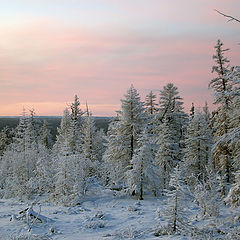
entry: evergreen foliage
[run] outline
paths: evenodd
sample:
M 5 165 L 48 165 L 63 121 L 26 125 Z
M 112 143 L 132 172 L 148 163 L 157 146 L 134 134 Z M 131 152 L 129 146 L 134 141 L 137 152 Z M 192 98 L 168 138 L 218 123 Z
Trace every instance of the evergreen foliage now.
M 127 185 L 128 180 L 126 178 L 126 171 L 132 168 L 131 160 L 132 160 L 134 152 L 138 147 L 138 140 L 143 129 L 146 120 L 146 116 L 144 111 L 143 104 L 140 100 L 139 94 L 136 89 L 132 85 L 127 92 L 124 99 L 121 100 L 122 103 L 120 112 L 118 111 L 119 116 L 116 122 L 110 126 L 110 131 L 108 135 L 108 148 L 107 152 L 105 156 L 106 161 L 108 162 L 112 169 L 111 178 L 112 183 L 116 184 L 120 184 Z
M 209 123 L 203 113 L 197 112 L 192 119 L 187 127 L 187 131 L 185 140 L 184 159 L 184 164 L 185 174 L 189 183 L 194 184 L 195 179 L 202 181 L 204 180 L 204 176 L 206 176 L 206 171 L 211 164 L 211 157 L 212 137 L 212 133 L 209 127 Z
M 149 140 L 149 136 L 146 129 L 145 129 L 138 141 L 138 144 L 139 148 L 135 150 L 135 152 L 133 157 L 131 161 L 132 168 L 126 172 L 129 183 L 129 188 L 131 189 L 131 193 L 134 193 L 133 192 L 138 195 L 140 200 L 143 200 L 143 196 L 145 188 L 151 191 L 156 195 L 157 190 L 160 182 L 159 179 L 159 170 L 157 166 L 156 165 L 152 149 L 152 145 L 154 145 Z
M 215 61 L 216 65 L 213 66 L 212 71 L 214 73 L 216 73 L 216 77 L 210 81 L 209 87 L 214 89 L 215 95 L 215 100 L 214 104 L 218 104 L 219 105 L 215 115 L 214 116 L 214 122 L 215 146 L 213 150 L 213 156 L 214 164 L 217 169 L 221 171 L 223 177 L 225 175 L 225 182 L 229 184 L 231 179 L 232 157 L 232 153 L 227 144 L 220 144 L 221 141 L 219 141 L 223 135 L 228 133 L 230 128 L 230 115 L 229 113 L 231 105 L 232 99 L 232 78 L 230 77 L 233 70 L 229 65 L 229 60 L 223 54 L 230 49 L 223 49 L 223 44 L 219 39 L 215 48 L 217 53 L 212 57 Z

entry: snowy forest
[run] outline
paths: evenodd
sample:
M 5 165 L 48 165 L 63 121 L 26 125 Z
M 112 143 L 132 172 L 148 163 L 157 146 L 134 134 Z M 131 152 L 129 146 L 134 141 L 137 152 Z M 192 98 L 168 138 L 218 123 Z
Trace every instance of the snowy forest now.
M 40 126 L 32 110 L 29 114 L 23 111 L 18 126 L 14 129 L 4 128 L 0 134 L 0 197 L 2 201 L 15 201 L 27 204 L 35 202 L 61 208 L 74 209 L 80 208 L 85 199 L 93 198 L 100 198 L 107 195 L 120 201 L 129 201 L 136 204 L 127 209 L 131 213 L 137 212 L 146 202 L 150 201 L 148 208 L 152 207 L 154 212 L 149 225 L 145 225 L 150 232 L 141 233 L 137 230 L 120 235 L 105 235 L 104 239 L 137 239 L 159 239 L 163 236 L 188 236 L 184 239 L 240 239 L 240 67 L 231 65 L 230 60 L 226 58 L 225 54 L 228 50 L 218 39 L 213 58 L 212 77 L 207 87 L 213 90 L 215 110 L 210 113 L 207 102 L 202 108 L 196 108 L 193 103 L 188 115 L 183 108 L 183 98 L 179 95 L 178 87 L 170 82 L 160 90 L 158 95 L 151 91 L 142 102 L 138 92 L 132 84 L 121 100 L 121 108 L 109 125 L 107 133 L 96 129 L 93 116 L 90 109 L 83 109 L 76 94 L 73 103 L 65 109 L 58 130 L 55 143 L 50 133 L 47 121 Z M 57 232 L 51 231 L 52 235 L 42 239 L 61 239 Z M 104 229 L 104 225 L 99 224 L 95 229 L 99 238 L 90 239 L 102 239 L 97 229 Z M 105 212 L 102 206 L 102 215 L 98 219 L 103 222 Z M 143 213 L 135 216 L 136 222 Z M 118 213 L 120 218 L 122 209 Z

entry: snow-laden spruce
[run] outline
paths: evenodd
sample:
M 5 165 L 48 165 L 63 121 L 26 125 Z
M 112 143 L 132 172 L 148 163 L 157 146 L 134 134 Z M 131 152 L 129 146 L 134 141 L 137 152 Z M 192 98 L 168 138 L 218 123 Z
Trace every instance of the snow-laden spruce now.
M 125 99 L 121 100 L 122 104 L 121 106 L 121 110 L 117 112 L 119 116 L 117 120 L 112 124 L 108 133 L 108 143 L 106 152 L 104 158 L 106 163 L 109 167 L 109 177 L 112 184 L 116 186 L 127 186 L 128 182 L 126 172 L 132 168 L 131 161 L 133 157 L 135 150 L 139 148 L 138 141 L 141 133 L 146 122 L 146 115 L 143 106 L 143 104 L 140 100 L 139 94 L 135 88 L 132 85 L 125 95 Z
M 183 146 L 184 132 L 187 116 L 183 111 L 183 104 L 182 99 L 179 95 L 178 88 L 171 83 L 168 83 L 160 92 L 160 97 L 159 104 L 160 108 L 156 114 L 154 124 L 154 135 L 156 146 L 156 154 L 155 156 L 157 164 L 160 168 L 162 173 L 162 182 L 160 187 L 163 189 L 168 188 L 168 183 L 170 179 L 170 174 L 179 161 L 182 159 L 182 150 Z

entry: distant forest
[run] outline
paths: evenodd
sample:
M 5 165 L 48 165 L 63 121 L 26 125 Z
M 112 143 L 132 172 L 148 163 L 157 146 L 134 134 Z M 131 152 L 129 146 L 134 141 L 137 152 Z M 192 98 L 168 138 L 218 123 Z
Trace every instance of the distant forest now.
M 43 124 L 44 120 L 46 120 L 48 124 L 48 127 L 53 137 L 54 142 L 55 141 L 57 132 L 57 127 L 59 127 L 61 122 L 61 116 L 38 116 L 40 117 L 35 117 L 41 127 Z M 19 121 L 20 117 L 0 117 L 0 132 L 4 127 L 15 128 L 19 123 Z M 94 117 L 95 123 L 96 128 L 99 130 L 99 129 L 103 129 L 106 134 L 108 127 L 108 126 L 112 118 L 110 117 Z

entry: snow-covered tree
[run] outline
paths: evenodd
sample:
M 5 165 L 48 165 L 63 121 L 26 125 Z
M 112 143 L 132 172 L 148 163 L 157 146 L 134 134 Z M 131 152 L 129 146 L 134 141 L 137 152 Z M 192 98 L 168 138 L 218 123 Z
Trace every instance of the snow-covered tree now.
M 162 190 L 168 188 L 168 184 L 170 179 L 170 175 L 173 170 L 177 164 L 179 160 L 178 155 L 179 154 L 178 139 L 172 132 L 172 130 L 167 120 L 163 120 L 163 122 L 161 125 L 161 132 L 159 132 L 158 138 L 156 142 L 157 146 L 157 150 L 155 158 L 156 158 L 156 163 L 158 166 L 161 172 L 161 182 L 160 187 Z
M 196 200 L 201 208 L 202 215 L 205 217 L 210 216 L 210 217 L 214 217 L 218 216 L 219 212 L 219 208 L 221 203 L 220 201 L 221 197 L 222 185 L 221 181 L 222 181 L 220 176 L 216 173 L 214 169 L 213 169 L 208 168 L 206 172 L 205 178 L 201 181 L 199 181 L 196 177 L 196 182 L 194 192 L 194 196 Z
M 75 95 L 74 101 L 71 105 L 70 107 L 71 109 L 71 115 L 70 113 L 71 119 L 71 124 L 70 122 L 71 127 L 69 128 L 70 134 L 70 142 L 71 148 L 74 153 L 79 153 L 83 151 L 82 148 L 83 139 L 82 129 L 83 119 L 82 115 L 85 113 L 80 109 L 80 104 L 79 99 L 77 95 Z
M 12 141 L 13 135 L 11 130 L 10 130 L 7 126 L 3 128 L 0 133 L 0 155 L 1 157 L 9 144 L 10 146 L 10 144 Z
M 113 173 L 111 173 L 112 178 L 112 182 L 117 183 L 127 183 L 126 175 L 125 172 L 130 168 L 132 168 L 131 163 L 133 156 L 134 152 L 138 147 L 138 140 L 146 120 L 144 111 L 143 104 L 140 100 L 139 94 L 136 89 L 132 85 L 127 92 L 124 99 L 122 99 L 121 111 L 118 111 L 119 116 L 118 119 L 112 127 L 110 131 L 111 131 L 111 135 L 108 140 L 108 147 L 106 151 L 105 158 L 106 160 L 112 168 Z M 113 131 L 113 127 L 115 128 Z
M 184 133 L 187 115 L 183 111 L 183 104 L 182 99 L 179 95 L 177 88 L 172 83 L 168 83 L 160 92 L 160 99 L 159 104 L 160 108 L 155 118 L 155 126 L 154 131 L 156 147 L 156 160 L 162 171 L 163 175 L 163 182 L 162 187 L 166 188 L 169 181 L 170 174 L 179 161 L 182 159 L 182 150 L 184 142 Z
M 156 116 L 156 131 L 157 133 L 161 132 L 161 123 L 164 121 L 168 124 L 171 129 L 172 134 L 176 136 L 178 139 L 179 148 L 181 148 L 181 144 L 183 143 L 184 135 L 184 131 L 187 119 L 187 115 L 183 112 L 183 106 L 182 108 L 183 103 L 182 99 L 179 95 L 178 89 L 172 83 L 168 83 L 167 85 L 162 88 L 164 89 L 160 91 L 159 110 Z
M 70 145 L 68 139 L 64 139 L 61 143 L 61 146 L 59 154 L 55 157 L 55 162 L 57 169 L 55 177 L 55 189 L 53 195 L 55 201 L 62 203 L 66 205 L 71 202 L 74 192 L 73 193 L 74 179 L 74 170 L 75 170 L 73 162 L 73 154 L 72 154 Z
M 194 118 L 195 111 L 195 107 L 193 102 L 190 110 L 190 117 L 191 119 Z
M 65 109 L 64 114 L 61 121 L 60 128 L 58 128 L 58 133 L 56 142 L 53 148 L 54 150 L 54 158 L 53 163 L 56 167 L 56 170 L 54 178 L 55 184 L 55 188 L 52 196 L 54 200 L 64 204 L 71 204 L 74 202 L 87 191 L 87 181 L 90 175 L 90 169 L 93 169 L 93 165 L 91 159 L 87 157 L 84 151 L 80 151 L 77 149 L 84 149 L 83 143 L 79 148 L 73 148 L 74 145 L 72 141 L 73 140 L 72 135 L 73 131 L 72 124 L 73 120 L 67 109 Z M 86 139 L 84 140 L 82 139 L 84 143 L 88 146 L 89 144 Z M 82 132 L 80 136 L 84 136 Z
M 155 116 L 158 110 L 157 107 L 158 104 L 156 102 L 156 96 L 151 90 L 150 93 L 146 96 L 145 101 L 145 108 L 147 115 L 148 132 L 152 135 L 148 137 L 150 137 L 153 138 L 154 134 L 155 123 L 154 122 Z
M 77 95 L 75 95 L 74 100 L 75 101 L 71 104 L 70 109 L 71 107 L 71 116 L 74 121 L 79 121 L 79 119 L 84 113 L 80 108 L 80 103 L 79 99 Z
M 191 120 L 187 128 L 187 132 L 185 137 L 184 162 L 184 166 L 186 178 L 189 183 L 194 184 L 195 179 L 202 181 L 206 173 L 206 169 L 211 163 L 211 152 L 210 152 L 212 144 L 212 133 L 209 127 L 209 123 L 206 119 L 204 114 L 198 111 Z
M 54 155 L 52 155 L 51 151 L 52 150 L 48 148 L 48 144 L 47 146 L 43 144 L 39 144 L 39 146 L 38 151 L 39 149 L 38 155 L 35 172 L 36 174 L 35 182 L 37 186 L 37 194 L 39 195 L 51 193 L 54 191 L 54 177 L 56 173 L 57 169 L 57 165 L 56 164 L 53 160 L 54 160 Z
M 53 146 L 53 141 L 51 133 L 48 127 L 48 124 L 46 120 L 44 120 L 42 128 L 40 129 L 39 144 L 43 145 L 44 146 L 49 149 L 50 148 Z
M 21 197 L 25 196 L 29 198 L 36 193 L 36 188 L 31 184 L 35 177 L 35 173 L 36 165 L 38 154 L 38 146 L 36 137 L 37 133 L 33 127 L 31 120 L 28 116 L 27 118 L 25 111 L 23 111 L 23 114 L 19 121 L 19 123 L 15 130 L 15 135 L 13 139 L 13 143 L 9 147 L 4 153 L 2 160 L 1 167 L 1 173 L 3 177 L 4 187 L 4 193 L 5 197 L 12 197 L 16 196 Z
M 223 49 L 223 44 L 219 39 L 215 47 L 216 53 L 213 57 L 216 63 L 213 67 L 211 72 L 216 73 L 216 77 L 210 81 L 209 87 L 213 89 L 215 93 L 215 100 L 214 104 L 217 104 L 218 106 L 216 113 L 214 116 L 214 123 L 215 145 L 216 145 L 213 151 L 213 158 L 215 167 L 222 172 L 222 175 L 226 177 L 226 182 L 229 183 L 231 175 L 232 161 L 231 151 L 227 144 L 219 144 L 219 139 L 225 134 L 229 133 L 230 123 L 229 112 L 232 99 L 231 100 L 232 93 L 231 95 L 232 89 L 232 79 L 228 77 L 232 70 L 229 66 L 229 60 L 223 54 L 230 49 Z
M 72 120 L 69 112 L 67 108 L 64 111 L 63 116 L 61 120 L 60 127 L 56 129 L 58 133 L 57 134 L 56 141 L 54 145 L 54 150 L 56 153 L 57 154 L 61 154 L 61 150 L 62 146 L 66 144 L 67 141 L 69 146 L 70 146 L 71 138 L 71 126 Z M 71 151 L 72 154 L 72 148 L 70 148 Z
M 67 199 L 73 194 L 73 179 L 72 175 L 74 169 L 73 158 L 73 153 L 71 145 L 71 126 L 72 120 L 69 112 L 67 108 L 66 108 L 62 117 L 60 127 L 58 128 L 58 132 L 57 139 L 53 147 L 54 152 L 53 153 L 53 160 L 57 170 L 54 178 L 55 182 L 55 189 L 53 195 L 54 199 L 59 199 L 62 203 L 66 204 Z
M 230 70 L 229 62 L 230 62 L 224 55 L 225 52 L 229 50 L 230 49 L 223 49 L 223 43 L 219 40 L 218 39 L 216 46 L 214 47 L 216 50 L 216 54 L 212 56 L 216 63 L 217 64 L 212 67 L 212 73 L 216 73 L 217 77 L 211 80 L 209 84 L 209 87 L 214 89 L 215 93 L 215 104 L 219 104 L 223 105 L 228 108 L 231 101 L 231 100 L 228 93 L 231 91 L 232 87 L 231 83 L 231 79 L 230 79 L 226 77 Z M 227 126 L 225 125 L 222 127 L 226 128 L 224 131 L 227 131 Z
M 235 174 L 235 182 L 232 187 L 231 187 L 229 192 L 226 198 L 225 199 L 225 200 L 227 203 L 228 204 L 233 208 L 239 207 L 240 205 L 240 171 L 237 171 Z
M 186 200 L 189 196 L 189 193 L 185 185 L 180 167 L 177 165 L 171 175 L 171 178 L 169 184 L 171 188 L 171 189 L 166 191 L 168 198 L 168 203 L 167 208 L 165 213 L 168 219 L 170 228 L 172 229 L 170 231 L 174 233 L 184 231 L 188 226 L 188 221 L 185 210 L 184 211 Z
M 151 115 L 155 114 L 157 110 L 156 95 L 152 93 L 154 92 L 150 91 L 150 93 L 146 96 L 145 101 L 146 112 L 150 115 Z
M 121 167 L 121 157 L 122 157 L 118 149 L 121 143 L 121 142 L 117 135 L 117 128 L 118 122 L 119 120 L 114 118 L 110 123 L 108 127 L 108 130 L 106 138 L 106 149 L 103 155 L 102 172 L 102 176 L 105 183 L 105 185 L 109 185 L 111 179 L 111 182 L 117 182 L 118 179 L 121 179 L 121 172 L 116 171 L 115 168 L 118 163 L 118 167 Z
M 91 168 L 88 170 L 89 174 L 89 176 L 93 176 L 97 173 L 97 169 L 100 165 L 100 163 L 98 161 L 97 144 L 95 140 L 96 140 L 96 131 L 95 122 L 93 118 L 91 113 L 87 110 L 87 115 L 82 126 L 83 141 L 82 146 L 83 154 L 84 158 L 89 160 L 92 164 Z
M 178 95 L 179 93 L 177 87 L 173 85 L 175 84 L 169 83 L 167 85 L 163 87 L 163 88 L 160 92 L 160 96 L 159 105 L 160 109 L 159 110 L 159 120 L 162 121 L 165 117 L 165 119 L 170 117 L 171 116 L 175 113 L 183 113 L 182 111 L 183 109 L 182 104 L 183 106 L 182 98 Z
M 103 155 L 106 150 L 106 135 L 103 129 L 102 128 L 100 129 L 95 132 L 95 136 L 94 139 L 96 151 L 96 155 L 98 162 L 102 162 Z
M 156 194 L 159 183 L 159 170 L 155 162 L 152 149 L 153 147 L 148 133 L 146 129 L 145 129 L 138 141 L 138 144 L 139 148 L 135 150 L 134 156 L 133 157 L 131 161 L 132 168 L 126 172 L 129 183 L 129 187 L 131 191 L 131 193 L 135 192 L 139 197 L 140 200 L 143 200 L 143 197 L 144 191 L 149 190 Z
M 209 122 L 209 127 L 210 125 L 210 123 L 211 115 L 209 111 L 208 103 L 206 101 L 205 104 L 203 108 L 203 114 L 206 121 Z
M 229 77 L 231 78 L 233 83 L 232 98 L 232 103 L 230 111 L 230 130 L 226 137 L 229 141 L 229 146 L 232 152 L 233 164 L 234 171 L 236 171 L 240 169 L 240 116 L 240 67 L 235 67 L 231 73 Z

